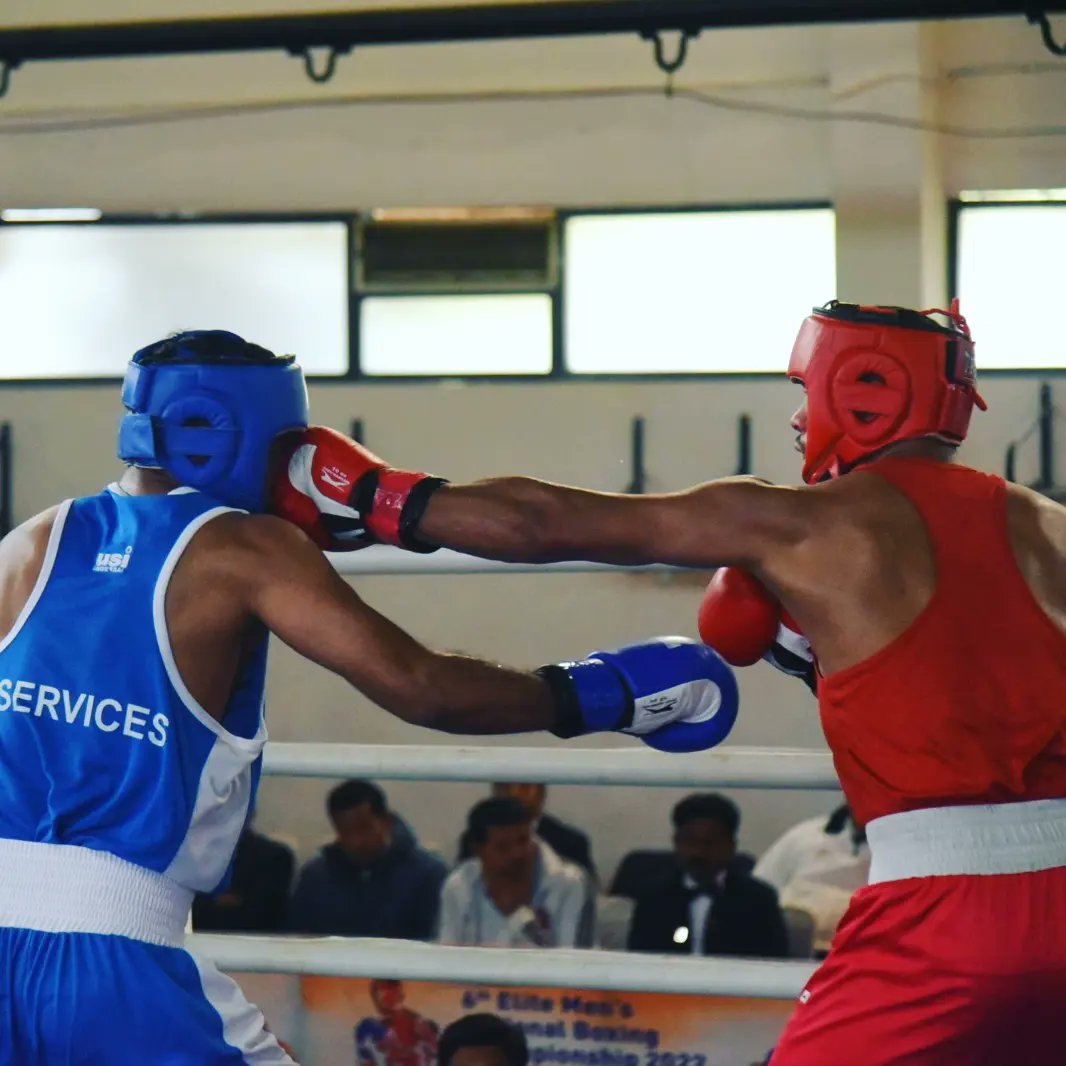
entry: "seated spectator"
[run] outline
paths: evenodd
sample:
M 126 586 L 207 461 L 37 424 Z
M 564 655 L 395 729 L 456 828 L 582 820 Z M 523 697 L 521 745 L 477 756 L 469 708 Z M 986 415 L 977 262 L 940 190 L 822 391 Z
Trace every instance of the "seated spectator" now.
M 277 932 L 285 927 L 286 910 L 295 868 L 295 858 L 290 848 L 254 831 L 249 823 L 241 833 L 236 850 L 231 878 L 226 888 L 214 894 L 196 894 L 192 909 L 194 931 Z
M 529 1050 L 525 1035 L 521 1028 L 494 1014 L 482 1013 L 462 1017 L 448 1025 L 440 1036 L 437 1055 L 437 1066 L 528 1066 Z
M 589 839 L 583 832 L 544 812 L 548 787 L 542 783 L 497 782 L 492 785 L 492 795 L 499 797 L 510 796 L 523 804 L 531 815 L 535 835 L 548 844 L 561 859 L 581 866 L 595 879 L 596 873 L 591 855 Z M 459 849 L 459 861 L 471 858 L 473 853 L 465 832 L 460 838 Z
M 870 855 L 864 831 L 855 824 L 848 805 L 838 807 L 828 819 L 818 816 L 795 825 L 774 842 L 757 863 L 753 874 L 776 888 L 782 906 L 806 911 L 814 921 L 813 949 L 818 955 L 827 952 L 836 929 L 855 891 L 868 882 Z
M 467 832 L 475 857 L 460 864 L 449 876 L 442 890 L 439 941 L 451 944 L 541 947 L 584 947 L 592 944 L 595 915 L 594 895 L 589 877 L 581 868 L 561 860 L 549 846 L 533 836 L 531 814 L 518 800 L 509 797 L 494 797 L 479 802 L 469 813 Z
M 772 957 L 787 957 L 789 940 L 774 888 L 732 867 L 740 812 L 731 801 L 717 794 L 692 794 L 677 804 L 672 812 L 674 847 L 681 868 L 637 899 L 629 935 L 629 949 L 649 952 Z
M 677 857 L 673 850 L 651 849 L 638 848 L 626 853 L 621 860 L 609 888 L 609 895 L 628 898 L 634 901 L 650 889 L 658 887 L 661 882 L 671 875 L 681 870 Z
M 370 782 L 350 780 L 331 790 L 326 806 L 337 837 L 301 869 L 290 907 L 288 928 L 297 932 L 350 936 L 431 940 L 436 925 L 441 886 L 448 871 L 442 861 L 419 847 L 409 826 L 387 809 L 384 793 Z
M 439 1028 L 437 1023 L 412 1010 L 405 1005 L 405 991 L 402 981 L 394 979 L 372 979 L 368 990 L 377 1015 L 359 1020 L 354 1031 L 357 1066 L 434 1066 L 437 1057 Z

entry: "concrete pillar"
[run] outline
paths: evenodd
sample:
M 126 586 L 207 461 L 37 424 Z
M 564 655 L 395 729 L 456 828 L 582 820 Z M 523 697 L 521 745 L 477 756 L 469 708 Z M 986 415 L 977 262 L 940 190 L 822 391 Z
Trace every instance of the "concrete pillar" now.
M 937 122 L 939 108 L 938 27 L 928 24 L 880 23 L 830 29 L 830 85 L 834 109 L 843 117 L 832 124 L 831 139 L 833 195 L 837 219 L 838 298 L 849 301 L 918 307 L 941 306 L 946 298 L 946 213 L 939 134 L 895 126 L 843 120 L 846 112 L 876 112 L 924 122 Z

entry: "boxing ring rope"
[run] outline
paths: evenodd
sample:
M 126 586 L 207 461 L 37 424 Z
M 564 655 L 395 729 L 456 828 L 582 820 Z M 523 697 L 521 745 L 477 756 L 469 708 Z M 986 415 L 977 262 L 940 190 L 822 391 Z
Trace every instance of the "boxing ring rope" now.
M 669 572 L 680 569 L 659 564 L 629 567 L 578 560 L 543 564 L 503 562 L 484 559 L 445 549 L 427 554 L 414 553 L 383 545 L 375 545 L 355 552 L 327 553 L 328 557 L 339 573 L 347 575 L 362 574 L 402 575 L 436 573 L 441 574 L 476 573 L 540 573 L 549 572 L 574 573 L 607 572 L 625 573 L 655 571 Z
M 725 746 L 693 755 L 670 755 L 639 747 L 613 749 L 549 748 L 425 745 L 374 745 L 322 743 L 271 743 L 265 748 L 263 770 L 265 774 L 307 777 L 361 777 L 410 781 L 432 780 L 458 782 L 541 781 L 547 784 L 839 790 L 839 782 L 828 753 L 807 750 Z
M 189 948 L 226 971 L 439 981 L 507 986 L 794 999 L 815 968 L 814 962 L 636 954 L 598 950 L 505 950 L 489 947 L 460 947 L 380 939 L 191 934 L 187 939 Z M 495 747 L 458 745 L 384 745 L 271 742 L 264 751 L 264 774 L 317 778 L 363 777 L 383 780 L 471 782 L 534 780 L 554 785 L 699 787 L 838 790 L 839 784 L 829 754 L 808 750 L 728 746 L 692 755 L 670 755 L 635 746 L 616 749 Z M 330 554 L 331 561 L 341 574 L 563 573 L 672 571 L 665 566 L 625 567 L 577 561 L 541 565 L 495 562 L 445 550 L 425 555 L 376 546 L 358 552 Z
M 816 966 L 813 962 L 635 954 L 597 950 L 511 950 L 489 947 L 458 947 L 379 939 L 281 937 L 193 934 L 186 939 L 190 949 L 230 972 L 278 972 L 339 977 L 369 977 L 495 985 L 734 996 L 771 999 L 795 999 Z
M 189 948 L 229 972 L 273 972 L 341 977 L 370 977 L 496 985 L 791 999 L 796 998 L 815 967 L 813 962 L 654 955 L 595 950 L 505 951 L 498 948 L 445 946 L 397 940 L 193 934 L 187 938 Z M 476 782 L 531 779 L 553 784 L 802 789 L 838 789 L 839 785 L 829 755 L 813 751 L 735 747 L 684 756 L 639 749 L 579 749 L 299 743 L 270 743 L 265 750 L 263 773 L 282 776 L 325 777 L 359 776 L 388 780 L 426 780 Z

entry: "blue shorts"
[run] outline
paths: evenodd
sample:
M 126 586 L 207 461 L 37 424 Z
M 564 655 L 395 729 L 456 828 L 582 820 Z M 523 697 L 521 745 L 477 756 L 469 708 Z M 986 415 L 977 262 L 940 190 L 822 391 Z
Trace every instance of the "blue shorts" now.
M 284 1066 L 293 1062 L 265 1027 L 262 1012 L 248 1003 L 234 981 L 180 948 L 159 946 L 121 936 L 86 933 L 55 933 L 0 926 L 0 1066 L 250 1066 Z

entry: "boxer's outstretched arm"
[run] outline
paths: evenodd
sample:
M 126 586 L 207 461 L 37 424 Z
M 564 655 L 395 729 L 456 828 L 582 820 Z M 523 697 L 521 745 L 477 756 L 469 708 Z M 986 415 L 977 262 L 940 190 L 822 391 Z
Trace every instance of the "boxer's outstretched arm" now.
M 362 601 L 302 532 L 283 520 L 262 516 L 237 516 L 227 521 L 226 541 L 217 558 L 217 580 L 228 585 L 247 611 L 297 652 L 341 676 L 369 698 L 404 721 L 444 731 L 471 734 L 516 733 L 550 728 L 555 722 L 555 704 L 547 684 L 540 677 L 474 658 L 431 651 Z
M 634 496 L 589 491 L 521 477 L 508 477 L 440 488 L 430 499 L 417 529 L 422 540 L 477 556 L 510 561 L 546 562 L 577 559 L 631 565 L 659 562 L 683 566 L 708 567 L 731 564 L 756 569 L 775 550 L 801 543 L 815 523 L 815 493 L 808 489 L 778 487 L 753 478 L 731 478 L 710 482 L 679 493 Z
M 625 564 L 665 562 L 702 568 L 731 563 L 753 568 L 778 548 L 801 541 L 815 525 L 811 490 L 778 488 L 752 478 L 726 478 L 679 493 L 639 496 L 592 492 L 522 477 L 509 477 L 451 486 L 425 474 L 393 469 L 362 446 L 325 427 L 311 427 L 287 438 L 285 456 L 271 490 L 272 512 L 300 527 L 322 548 L 347 551 L 375 540 L 417 551 L 440 546 L 499 560 L 543 562 L 580 559 Z
M 448 732 L 486 734 L 549 730 L 563 738 L 608 731 L 631 734 L 664 751 L 695 751 L 716 745 L 729 731 L 737 712 L 736 682 L 722 660 L 702 643 L 672 637 L 656 638 L 582 659 L 548 665 L 531 674 L 478 659 L 430 650 L 361 601 L 304 533 L 278 517 L 237 514 L 218 517 L 197 534 L 200 588 L 211 591 L 213 618 L 229 618 L 240 632 L 256 620 L 301 654 L 342 676 L 372 700 L 405 721 Z

